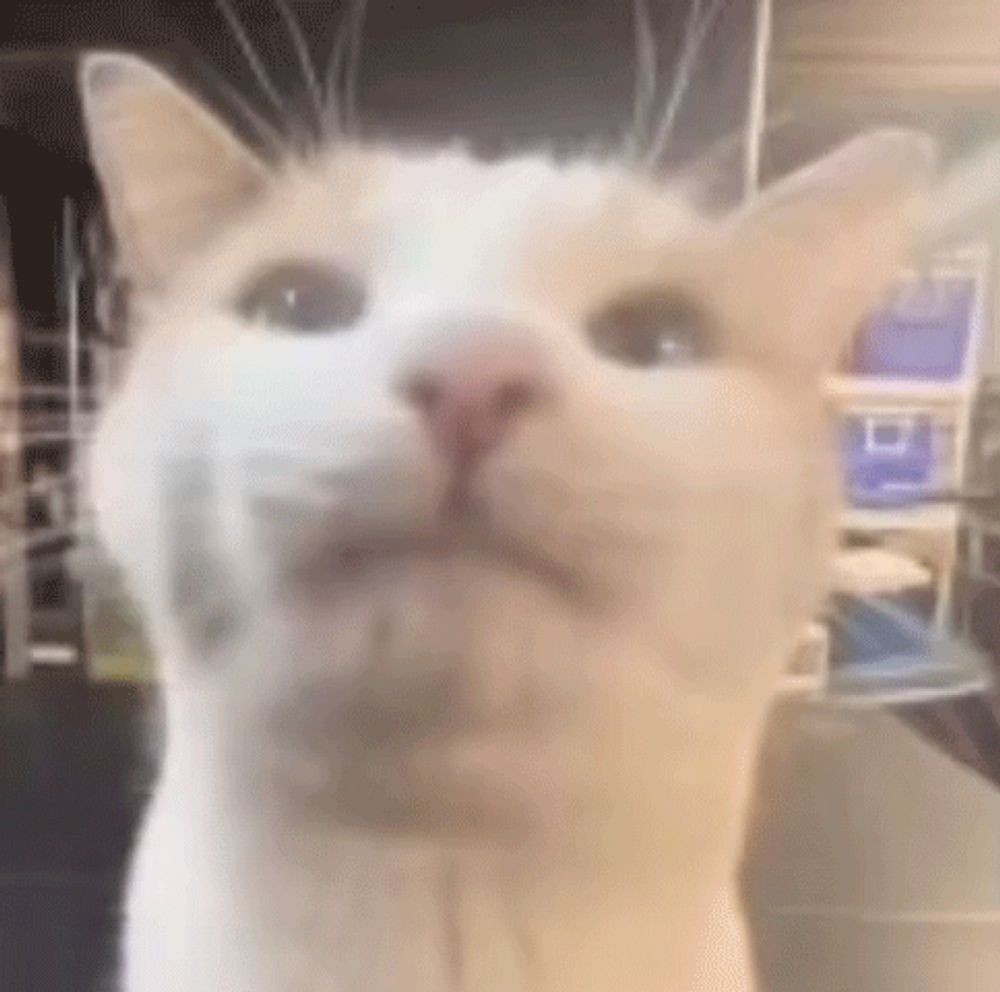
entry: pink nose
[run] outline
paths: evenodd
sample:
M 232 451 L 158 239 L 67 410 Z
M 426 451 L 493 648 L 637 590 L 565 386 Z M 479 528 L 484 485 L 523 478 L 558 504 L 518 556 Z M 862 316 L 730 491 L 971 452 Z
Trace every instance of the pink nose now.
M 403 394 L 418 411 L 430 438 L 438 452 L 458 470 L 468 469 L 499 446 L 507 437 L 516 423 L 551 398 L 553 389 L 550 375 L 543 355 L 531 343 L 520 341 L 473 341 L 464 343 L 432 364 L 428 363 L 410 372 L 403 380 Z

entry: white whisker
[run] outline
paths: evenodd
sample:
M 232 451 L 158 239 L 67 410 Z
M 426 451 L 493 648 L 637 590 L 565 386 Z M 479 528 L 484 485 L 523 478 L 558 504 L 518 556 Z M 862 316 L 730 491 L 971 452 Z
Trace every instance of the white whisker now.
M 258 86 L 277 112 L 284 116 L 287 109 L 277 90 L 272 77 L 267 71 L 244 26 L 229 0 L 212 0 L 225 20 Z
M 712 0 L 702 16 L 702 0 L 692 0 L 686 25 L 684 43 L 673 78 L 673 85 L 661 120 L 645 158 L 647 167 L 654 168 L 659 162 L 672 135 L 678 114 L 689 89 L 705 39 L 724 7 L 726 0 Z
M 718 139 L 696 157 L 676 169 L 672 169 L 670 178 L 671 186 L 685 192 L 696 202 L 700 201 L 701 193 L 710 183 L 705 177 L 719 169 L 727 159 L 742 157 L 746 141 L 745 128 L 741 126 Z M 790 111 L 780 112 L 772 111 L 765 126 L 764 132 L 766 136 L 772 136 L 782 129 L 796 122 L 796 117 Z
M 643 141 L 647 139 L 658 81 L 658 53 L 648 0 L 633 0 L 633 14 L 635 37 L 635 88 L 632 121 L 626 144 L 626 156 L 632 160 L 638 156 Z
M 342 97 L 339 91 L 343 62 L 346 54 L 347 32 L 347 19 L 348 15 L 344 15 L 336 33 L 327 63 L 324 81 L 324 91 L 325 111 L 324 118 L 327 138 L 339 137 L 343 131 L 343 115 Z
M 321 134 L 323 126 L 323 100 L 321 88 L 313 60 L 299 22 L 285 0 L 272 0 L 284 23 L 301 69 L 304 83 L 316 117 L 316 122 Z
M 240 115 L 256 134 L 257 138 L 264 144 L 269 152 L 276 155 L 282 153 L 288 143 L 286 137 L 263 117 L 240 92 L 238 88 L 213 73 L 212 84 L 222 90 L 226 101 L 234 111 Z M 109 347 L 108 342 L 98 342 L 102 347 Z M 123 345 L 115 345 L 116 350 L 123 350 Z
M 357 129 L 358 115 L 356 104 L 357 76 L 359 72 L 361 40 L 367 8 L 367 0 L 350 0 L 347 12 L 343 15 L 331 53 L 326 75 L 327 126 L 330 138 L 352 133 Z
M 350 133 L 357 133 L 360 121 L 360 114 L 357 94 L 361 60 L 363 31 L 367 12 L 367 0 L 354 0 L 352 8 L 353 13 L 350 42 L 348 54 L 349 58 L 346 68 L 344 98 L 347 117 L 346 125 Z

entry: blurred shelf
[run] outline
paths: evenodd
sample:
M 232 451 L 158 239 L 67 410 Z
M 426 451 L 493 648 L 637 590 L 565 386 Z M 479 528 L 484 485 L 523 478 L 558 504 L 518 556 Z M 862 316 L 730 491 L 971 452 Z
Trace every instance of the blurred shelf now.
M 772 68 L 772 87 L 785 104 L 797 108 L 833 107 L 839 109 L 847 107 L 861 111 L 910 105 L 915 100 L 947 101 L 969 103 L 988 109 L 1000 93 L 1000 60 L 984 62 L 958 62 L 888 63 L 872 60 L 801 56 L 776 59 Z
M 907 507 L 873 508 L 850 508 L 842 511 L 840 518 L 840 528 L 844 531 L 884 532 L 889 531 L 920 531 L 924 532 L 947 531 L 957 528 L 961 519 L 961 512 L 957 507 L 949 505 L 921 505 Z
M 821 94 L 841 103 L 876 102 L 892 95 L 935 93 L 968 98 L 986 93 L 995 98 L 1000 89 L 1000 34 L 996 32 L 997 10 L 996 0 L 913 0 L 891 3 L 874 0 L 810 0 L 804 3 L 787 0 L 775 4 L 772 47 L 774 86 L 803 102 Z
M 848 707 L 874 707 L 915 705 L 979 694 L 989 690 L 992 682 L 985 662 L 970 650 L 963 650 L 961 660 L 944 658 L 946 648 L 940 647 L 941 657 L 920 655 L 908 656 L 889 656 L 877 663 L 836 665 L 832 667 L 825 697 L 832 704 Z M 952 652 L 957 654 L 960 649 L 956 644 Z
M 979 650 L 951 636 L 939 636 L 931 626 L 924 627 L 915 618 L 894 621 L 899 627 L 889 639 L 878 639 L 887 632 L 867 629 L 866 641 L 880 644 L 886 649 L 874 657 L 848 661 L 836 660 L 836 649 L 827 623 L 812 623 L 805 631 L 792 665 L 779 682 L 778 695 L 810 700 L 825 705 L 853 708 L 912 705 L 978 694 L 990 689 L 993 684 L 989 662 Z M 899 630 L 911 641 L 906 650 L 900 650 Z
M 827 396 L 841 404 L 875 405 L 882 407 L 895 405 L 908 407 L 947 406 L 958 406 L 970 400 L 974 393 L 974 385 L 967 381 L 953 382 L 865 377 L 859 376 L 836 376 L 827 381 Z
M 834 588 L 836 592 L 856 596 L 875 596 L 894 595 L 909 590 L 933 586 L 934 578 L 931 570 L 911 556 L 881 547 L 863 547 L 839 550 L 834 561 Z
M 79 661 L 79 651 L 74 646 L 60 643 L 36 642 L 29 647 L 29 657 L 32 665 L 50 666 L 69 666 L 76 665 Z

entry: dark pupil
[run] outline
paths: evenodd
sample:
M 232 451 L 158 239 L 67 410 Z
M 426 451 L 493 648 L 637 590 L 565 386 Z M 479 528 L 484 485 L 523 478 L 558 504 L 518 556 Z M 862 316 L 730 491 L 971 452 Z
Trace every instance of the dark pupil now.
M 253 280 L 237 301 L 237 310 L 248 321 L 274 327 L 305 331 L 318 331 L 344 328 L 356 322 L 364 310 L 365 296 L 363 285 L 351 274 L 329 267 L 300 264 L 275 266 Z
M 710 344 L 705 316 L 694 303 L 674 294 L 652 293 L 623 298 L 597 312 L 588 322 L 587 330 L 590 341 L 598 352 L 623 364 L 640 367 L 687 365 L 707 358 Z

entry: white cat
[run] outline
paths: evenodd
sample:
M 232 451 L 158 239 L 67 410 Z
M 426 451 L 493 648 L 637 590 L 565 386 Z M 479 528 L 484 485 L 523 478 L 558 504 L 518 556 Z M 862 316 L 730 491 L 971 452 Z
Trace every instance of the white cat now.
M 82 93 L 94 157 L 143 314 L 129 374 L 96 435 L 92 469 L 99 530 L 128 575 L 159 654 L 167 711 L 166 761 L 136 851 L 128 890 L 122 976 L 126 992 L 594 992 L 750 988 L 751 973 L 729 887 L 738 862 L 754 756 L 775 679 L 824 591 L 835 501 L 820 384 L 849 333 L 890 279 L 908 244 L 911 210 L 932 169 L 926 140 L 895 131 L 861 138 L 727 217 L 703 217 L 668 186 L 611 161 L 558 161 L 539 155 L 486 163 L 462 153 L 344 144 L 268 166 L 161 72 L 128 56 L 92 55 L 82 65 Z

